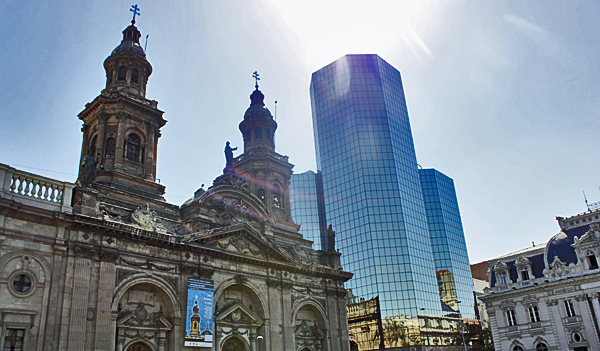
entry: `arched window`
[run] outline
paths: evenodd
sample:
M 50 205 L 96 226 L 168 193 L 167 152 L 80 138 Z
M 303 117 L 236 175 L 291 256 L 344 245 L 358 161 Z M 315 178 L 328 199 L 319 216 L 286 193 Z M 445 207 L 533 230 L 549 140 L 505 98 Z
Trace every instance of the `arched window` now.
M 514 351 L 523 351 L 524 349 L 520 346 L 516 345 L 518 346 L 516 346 L 511 350 Z
M 262 138 L 262 129 L 259 127 L 258 126 L 255 130 L 255 139 L 257 140 L 261 140 Z
M 131 78 L 131 82 L 134 83 L 138 84 L 139 82 L 138 71 L 137 69 L 133 69 L 132 71 Z
M 283 206 L 281 196 L 281 190 L 279 186 L 275 185 L 272 191 L 273 199 L 273 207 L 276 208 L 282 208 Z
M 264 204 L 265 200 L 265 190 L 261 188 L 259 190 L 258 188 L 257 195 L 258 197 Z
M 541 342 L 536 345 L 536 351 L 548 351 L 548 348 L 546 344 Z
M 120 81 L 126 80 L 127 68 L 124 66 L 120 66 L 122 67 L 119 67 L 117 80 Z
M 113 158 L 115 156 L 116 142 L 114 138 L 110 138 L 106 140 L 105 153 L 105 157 L 109 158 Z
M 586 254 L 588 261 L 590 270 L 599 268 L 597 259 L 596 258 L 595 254 L 591 251 L 590 251 Z
M 135 162 L 139 162 L 140 158 L 141 145 L 141 141 L 140 137 L 132 133 L 127 137 L 125 151 L 126 152 L 125 156 L 127 160 Z

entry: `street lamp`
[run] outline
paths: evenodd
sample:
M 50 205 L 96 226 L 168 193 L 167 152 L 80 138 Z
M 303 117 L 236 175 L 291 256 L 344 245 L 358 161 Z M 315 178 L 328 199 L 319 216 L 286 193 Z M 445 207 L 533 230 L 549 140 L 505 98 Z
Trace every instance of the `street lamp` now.
M 260 341 L 264 339 L 262 335 L 259 335 L 256 337 L 257 341 L 257 351 L 259 351 L 260 347 L 259 348 Z

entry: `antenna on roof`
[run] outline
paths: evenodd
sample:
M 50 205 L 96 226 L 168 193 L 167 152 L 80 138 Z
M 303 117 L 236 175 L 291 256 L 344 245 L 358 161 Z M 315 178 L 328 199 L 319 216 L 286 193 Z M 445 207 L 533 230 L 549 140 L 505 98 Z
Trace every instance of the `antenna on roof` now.
M 275 121 L 276 121 L 277 109 L 277 101 L 275 101 L 274 116 Z M 599 188 L 600 190 L 600 187 Z
M 590 207 L 587 200 L 585 193 L 585 191 L 583 191 L 584 198 L 586 205 L 586 206 L 588 210 L 589 211 L 590 211 Z
M 147 35 L 146 38 L 144 50 L 144 54 L 146 51 L 148 40 L 149 35 Z

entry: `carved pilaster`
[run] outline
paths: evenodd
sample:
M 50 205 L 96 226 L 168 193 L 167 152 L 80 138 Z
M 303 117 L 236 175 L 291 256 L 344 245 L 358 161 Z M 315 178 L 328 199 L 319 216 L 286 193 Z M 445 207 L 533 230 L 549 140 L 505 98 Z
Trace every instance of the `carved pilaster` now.
M 114 169 L 122 169 L 123 167 L 124 142 L 125 122 L 128 116 L 128 114 L 124 112 L 119 112 L 117 115 L 118 124 L 117 125 L 117 132 L 115 152 L 115 164 Z

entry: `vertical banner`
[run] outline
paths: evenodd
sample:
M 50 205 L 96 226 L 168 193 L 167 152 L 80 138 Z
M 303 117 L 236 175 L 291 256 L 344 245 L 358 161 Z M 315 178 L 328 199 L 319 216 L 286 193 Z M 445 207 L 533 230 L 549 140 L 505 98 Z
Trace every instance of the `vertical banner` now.
M 213 310 L 214 282 L 210 280 L 192 278 L 188 278 L 188 291 L 186 311 L 186 333 L 184 346 L 201 347 L 212 347 L 213 343 Z

